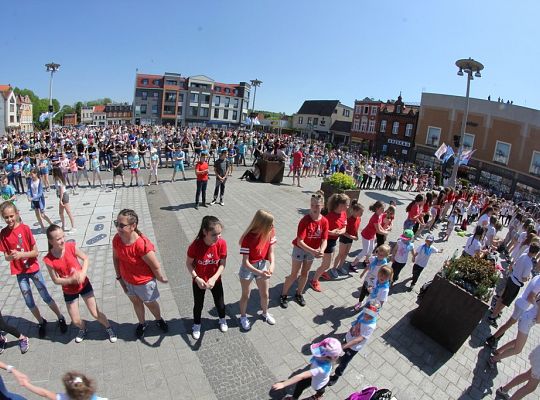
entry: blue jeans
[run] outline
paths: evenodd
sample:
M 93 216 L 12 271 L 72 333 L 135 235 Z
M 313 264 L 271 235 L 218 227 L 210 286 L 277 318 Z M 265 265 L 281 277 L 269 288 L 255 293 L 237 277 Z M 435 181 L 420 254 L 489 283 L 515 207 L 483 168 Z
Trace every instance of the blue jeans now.
M 50 304 L 54 301 L 49 294 L 41 271 L 38 271 L 34 273 L 22 273 L 17 276 L 18 284 L 27 306 L 30 310 L 36 308 L 30 285 L 30 280 L 32 280 L 41 297 L 46 304 Z

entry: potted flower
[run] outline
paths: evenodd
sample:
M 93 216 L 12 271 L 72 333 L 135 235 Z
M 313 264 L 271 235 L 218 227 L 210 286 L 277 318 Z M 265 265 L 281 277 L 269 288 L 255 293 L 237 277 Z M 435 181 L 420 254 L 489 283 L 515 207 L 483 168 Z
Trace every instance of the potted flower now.
M 335 173 L 323 181 L 321 185 L 321 190 L 324 192 L 325 202 L 326 203 L 328 199 L 332 194 L 337 193 L 344 193 L 349 196 L 351 200 L 355 199 L 358 200 L 360 192 L 353 178 L 347 174 L 341 173 Z
M 413 313 L 411 323 L 444 347 L 455 353 L 472 333 L 489 308 L 488 302 L 498 281 L 499 273 L 493 261 L 475 257 L 460 257 L 446 262 L 442 270 L 435 277 L 431 284 L 422 297 L 419 307 Z

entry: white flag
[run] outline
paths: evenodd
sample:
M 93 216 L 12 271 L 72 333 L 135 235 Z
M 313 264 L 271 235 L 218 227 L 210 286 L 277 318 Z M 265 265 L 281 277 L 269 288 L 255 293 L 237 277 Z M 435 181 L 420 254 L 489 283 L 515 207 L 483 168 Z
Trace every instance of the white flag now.
M 442 144 L 437 150 L 435 153 L 435 157 L 440 160 L 441 160 L 442 156 L 446 154 L 448 147 L 445 143 L 442 143 Z

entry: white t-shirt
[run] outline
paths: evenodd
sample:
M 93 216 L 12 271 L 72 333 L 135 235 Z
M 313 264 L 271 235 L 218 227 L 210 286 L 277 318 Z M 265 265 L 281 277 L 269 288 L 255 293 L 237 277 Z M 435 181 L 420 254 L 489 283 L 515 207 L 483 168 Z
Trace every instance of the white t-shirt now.
M 491 246 L 492 243 L 497 231 L 496 232 L 496 228 L 492 225 L 490 224 L 487 229 L 486 235 L 485 237 L 486 241 L 485 242 L 486 246 Z
M 376 327 L 376 323 L 375 322 L 368 324 L 361 323 L 360 334 L 364 339 L 359 343 L 351 347 L 351 349 L 357 352 L 361 351 L 370 337 L 374 331 Z M 355 338 L 351 333 L 351 330 L 349 330 L 346 335 L 346 341 L 348 342 Z
M 311 389 L 318 390 L 326 386 L 329 380 L 330 374 L 332 370 L 332 366 L 331 362 L 322 362 L 312 361 L 311 365 L 310 372 L 312 376 Z
M 533 267 L 533 263 L 531 258 L 526 254 L 522 254 L 515 262 L 510 276 L 512 280 L 516 285 L 523 286 L 524 282 L 530 275 Z
M 416 264 L 421 267 L 424 268 L 426 267 L 430 257 L 433 253 L 435 253 L 439 252 L 439 249 L 432 245 L 429 247 L 427 247 L 424 242 L 420 247 L 419 246 L 417 251 L 418 253 L 415 259 L 415 264 Z
M 396 252 L 394 257 L 394 261 L 398 263 L 407 263 L 408 259 L 408 254 L 414 249 L 414 245 L 409 241 L 404 240 L 400 238 L 400 239 L 397 240 L 396 245 L 397 247 Z
M 490 216 L 486 213 L 487 214 L 483 214 L 479 219 L 477 225 L 480 226 L 484 227 L 488 225 L 489 224 Z
M 482 246 L 481 242 L 473 236 L 471 236 L 468 240 L 466 244 L 464 249 L 465 253 L 471 256 L 474 256 L 477 252 L 481 250 Z
M 516 307 L 523 309 L 528 309 L 531 304 L 526 300 L 531 292 L 536 294 L 536 295 L 540 293 L 540 275 L 537 275 L 530 281 L 521 295 L 515 302 Z

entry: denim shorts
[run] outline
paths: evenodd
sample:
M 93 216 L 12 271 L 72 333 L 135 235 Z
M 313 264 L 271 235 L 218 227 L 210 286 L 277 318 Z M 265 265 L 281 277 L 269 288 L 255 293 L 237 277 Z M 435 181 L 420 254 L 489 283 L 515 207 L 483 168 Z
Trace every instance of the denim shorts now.
M 175 163 L 174 168 L 175 172 L 185 171 L 184 170 L 184 166 L 183 162 L 181 163 Z
M 78 299 L 79 295 L 83 298 L 85 298 L 93 295 L 93 288 L 89 280 L 86 285 L 76 294 L 71 294 L 63 293 L 64 301 L 68 304 Z
M 158 300 L 160 296 L 156 280 L 152 278 L 152 280 L 144 284 L 138 285 L 131 284 L 124 281 L 127 288 L 127 296 L 137 297 L 141 300 L 146 303 L 153 302 Z
M 292 255 L 292 259 L 298 261 L 312 261 L 314 260 L 314 256 L 306 251 L 297 246 L 293 247 Z
M 262 277 L 256 274 L 247 268 L 243 266 L 240 266 L 239 273 L 239 278 L 243 280 L 248 280 L 250 281 L 254 279 L 261 279 Z M 266 265 L 266 260 L 262 260 L 251 264 L 254 267 L 260 271 L 268 271 L 268 269 Z
M 36 307 L 32 293 L 30 281 L 32 281 L 43 301 L 47 304 L 51 304 L 53 300 L 48 292 L 43 276 L 40 271 L 32 273 L 22 273 L 17 275 L 17 280 L 22 294 L 24 298 L 26 304 L 29 309 L 33 309 Z

